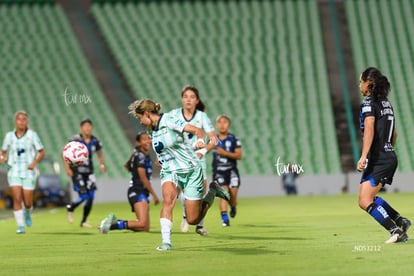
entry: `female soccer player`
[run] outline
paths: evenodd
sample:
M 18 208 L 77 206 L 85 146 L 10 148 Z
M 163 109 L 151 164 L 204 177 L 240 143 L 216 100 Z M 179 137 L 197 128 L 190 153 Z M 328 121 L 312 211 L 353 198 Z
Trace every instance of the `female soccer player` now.
M 80 223 L 81 227 L 89 228 L 93 227 L 86 221 L 91 211 L 94 199 L 95 190 L 97 189 L 96 184 L 96 178 L 94 174 L 93 155 L 95 153 L 97 154 L 100 164 L 101 173 L 107 172 L 106 171 L 102 149 L 102 144 L 100 140 L 92 134 L 93 126 L 91 119 L 83 119 L 80 124 L 80 134 L 74 136 L 70 141 L 78 141 L 86 145 L 89 153 L 88 164 L 80 166 L 70 166 L 65 162 L 63 162 L 67 175 L 72 178 L 73 186 L 75 192 L 78 192 L 79 196 L 76 200 L 66 206 L 67 210 L 67 218 L 69 223 L 73 223 L 73 212 L 79 205 L 85 202 L 82 219 Z
M 35 174 L 34 170 L 36 166 L 43 158 L 45 154 L 42 144 L 36 132 L 28 128 L 28 114 L 24 111 L 17 111 L 14 116 L 15 130 L 7 133 L 4 139 L 0 156 L 0 163 L 3 164 L 7 161 L 8 167 L 8 182 L 13 194 L 13 212 L 18 227 L 17 234 L 21 234 L 25 233 L 24 221 L 29 228 L 32 224 L 31 216 L 30 214 L 33 208 L 33 191 L 35 187 Z
M 219 142 L 217 147 L 213 151 L 213 160 L 212 164 L 213 168 L 213 179 L 217 181 L 221 187 L 227 191 L 230 190 L 230 202 L 220 200 L 220 207 L 222 222 L 222 226 L 230 226 L 230 220 L 228 216 L 228 204 L 230 204 L 230 217 L 234 218 L 236 215 L 236 211 L 238 190 L 240 186 L 240 178 L 237 166 L 237 160 L 242 160 L 242 152 L 241 143 L 239 139 L 229 132 L 231 123 L 230 118 L 226 115 L 219 115 L 216 120 L 216 126 L 218 133 Z
M 129 107 L 130 113 L 137 117 L 142 125 L 146 126 L 151 131 L 152 145 L 161 166 L 160 176 L 162 188 L 163 204 L 160 215 L 160 219 L 162 238 L 162 245 L 156 248 L 159 251 L 172 250 L 171 241 L 172 219 L 173 209 L 178 193 L 178 188 L 184 191 L 186 199 L 186 215 L 188 223 L 195 226 L 205 215 L 208 209 L 212 205 L 215 196 L 227 199 L 229 199 L 229 194 L 218 186 L 214 181 L 210 184 L 208 193 L 203 196 L 204 192 L 203 180 L 204 178 L 199 160 L 193 148 L 186 143 L 184 136 L 191 133 L 199 138 L 193 146 L 197 149 L 205 148 L 204 139 L 204 133 L 201 129 L 186 122 L 177 117 L 174 112 L 160 114 L 161 105 L 151 100 L 146 99 L 133 102 Z M 211 143 L 217 143 L 215 139 L 208 141 Z
M 181 94 L 182 108 L 178 108 L 173 111 L 179 117 L 183 120 L 193 125 L 202 129 L 210 139 L 214 139 L 216 136 L 214 128 L 210 120 L 205 112 L 205 106 L 199 96 L 199 92 L 197 88 L 193 86 L 186 86 L 182 89 Z M 216 146 L 212 143 L 210 143 L 205 147 L 197 151 L 197 155 L 200 159 L 204 177 L 204 189 L 206 189 L 207 183 L 207 174 L 205 154 Z M 189 227 L 185 215 L 185 197 L 183 196 L 183 192 L 180 192 L 180 197 L 183 208 L 183 220 L 181 224 L 181 232 L 189 232 Z M 207 236 L 208 234 L 204 227 L 204 220 L 203 218 L 196 227 L 196 232 L 202 236 Z M 194 134 L 189 133 L 183 137 L 185 137 L 187 143 L 191 145 L 195 143 L 197 138 Z
M 148 134 L 144 132 L 140 132 L 136 137 L 136 146 L 134 151 L 129 159 L 125 164 L 125 168 L 130 172 L 132 176 L 127 194 L 129 202 L 131 206 L 131 211 L 136 213 L 136 220 L 117 220 L 114 214 L 109 214 L 101 223 L 99 230 L 102 233 L 107 233 L 111 230 L 116 230 L 129 229 L 136 232 L 143 231 L 148 232 L 150 228 L 149 201 L 149 194 L 151 194 L 154 200 L 155 205 L 159 204 L 159 200 L 151 185 L 150 181 L 152 174 L 152 170 L 153 166 L 149 154 L 151 147 L 151 140 Z
M 369 67 L 363 71 L 360 77 L 360 89 L 362 94 L 365 98 L 362 102 L 360 110 L 360 126 L 363 136 L 363 142 L 361 156 L 357 165 L 357 170 L 363 172 L 360 183 L 359 196 L 358 200 L 360 208 L 367 211 L 377 222 L 390 232 L 391 236 L 385 243 L 404 242 L 408 240 L 407 231 L 411 224 L 409 220 L 403 217 L 382 198 L 377 195 L 380 189 L 387 184 L 391 185 L 398 163 L 396 154 L 394 150 L 394 146 L 396 139 L 395 119 L 393 107 L 387 97 L 391 88 L 389 81 L 377 68 Z

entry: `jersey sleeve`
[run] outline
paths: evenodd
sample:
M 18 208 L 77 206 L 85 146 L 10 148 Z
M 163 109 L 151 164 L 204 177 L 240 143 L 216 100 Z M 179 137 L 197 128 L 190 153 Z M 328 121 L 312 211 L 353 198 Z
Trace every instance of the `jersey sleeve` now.
M 214 127 L 211 122 L 211 121 L 207 115 L 206 113 L 202 112 L 202 128 L 204 131 L 204 132 L 208 133 L 214 131 L 215 131 Z
M 7 151 L 9 147 L 10 143 L 10 133 L 7 133 L 3 141 L 2 148 L 3 151 Z
M 371 116 L 375 116 L 375 111 L 373 103 L 370 99 L 367 99 L 362 102 L 360 110 L 361 117 L 364 119 L 367 117 Z
M 176 115 L 175 117 L 173 112 L 169 112 L 164 115 L 165 117 L 166 122 L 165 123 L 167 126 L 168 127 L 178 132 L 183 132 L 185 127 L 187 124 L 187 122 L 186 122 L 177 116 Z
M 102 143 L 99 139 L 95 137 L 96 141 L 96 146 L 95 144 L 96 150 L 97 151 L 98 151 L 102 149 L 103 148 L 103 144 Z
M 140 168 L 145 168 L 145 161 L 146 157 L 145 156 L 142 152 L 138 152 L 137 156 L 138 157 L 134 159 L 135 164 L 134 164 L 135 166 L 133 167 Z
M 239 138 L 235 136 L 235 148 L 241 148 L 242 146 L 242 144 Z
M 37 133 L 35 132 L 33 132 L 33 140 L 34 148 L 38 151 L 43 149 L 44 148 Z

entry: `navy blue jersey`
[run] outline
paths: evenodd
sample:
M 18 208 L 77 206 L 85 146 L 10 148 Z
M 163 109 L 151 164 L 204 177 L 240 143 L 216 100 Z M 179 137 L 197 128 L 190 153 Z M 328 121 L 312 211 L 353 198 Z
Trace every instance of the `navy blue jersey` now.
M 216 149 L 214 149 L 213 152 L 213 163 L 212 161 L 213 172 L 222 171 L 226 171 L 234 169 L 237 169 L 237 160 L 218 155 Z M 230 133 L 229 132 L 227 136 L 224 140 L 219 140 L 217 147 L 220 147 L 229 152 L 230 152 L 234 153 L 236 148 L 241 148 L 241 143 L 239 139 L 237 137 Z
M 366 97 L 363 101 L 360 108 L 360 127 L 363 134 L 364 132 L 364 120 L 366 117 L 373 116 L 375 117 L 374 138 L 370 149 L 369 156 L 377 156 L 382 153 L 393 152 L 394 150 L 392 143 L 395 126 L 395 120 L 393 108 L 390 102 L 386 100 L 376 102 L 370 97 Z
M 153 166 L 152 162 L 149 156 L 146 155 L 142 152 L 137 149 L 135 149 L 135 150 L 131 156 L 129 163 L 129 168 L 132 176 L 131 181 L 131 185 L 137 188 L 142 192 L 140 193 L 144 193 L 148 196 L 149 192 L 144 186 L 142 181 L 139 176 L 138 172 L 138 168 L 144 168 L 145 170 L 146 176 L 148 180 L 150 180 L 152 176 L 152 172 Z
M 88 174 L 92 174 L 94 169 L 93 166 L 93 158 L 92 158 L 94 153 L 102 149 L 102 144 L 100 140 L 96 137 L 92 135 L 90 139 L 89 143 L 86 143 L 84 138 L 83 138 L 82 134 L 78 134 L 73 137 L 69 140 L 72 141 L 77 141 L 82 143 L 87 147 L 89 155 L 88 159 L 88 164 L 79 166 L 72 166 L 71 168 L 74 173 Z

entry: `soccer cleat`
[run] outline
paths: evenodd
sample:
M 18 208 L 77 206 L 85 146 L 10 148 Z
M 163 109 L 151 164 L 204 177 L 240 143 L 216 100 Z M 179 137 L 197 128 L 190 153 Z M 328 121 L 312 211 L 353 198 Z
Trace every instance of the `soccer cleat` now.
M 392 230 L 391 232 L 391 236 L 385 243 L 389 244 L 390 243 L 395 243 L 404 242 L 408 241 L 408 235 L 399 228 Z
M 24 213 L 25 221 L 27 227 L 31 227 L 32 226 L 32 222 L 30 212 L 26 209 L 24 209 Z
M 92 228 L 92 225 L 87 222 L 84 222 L 79 225 L 83 228 Z
M 196 233 L 197 233 L 202 236 L 208 236 L 208 234 L 207 230 L 205 230 L 203 226 L 197 226 L 196 229 Z
M 19 226 L 16 232 L 16 234 L 25 234 L 25 230 L 24 226 Z
M 190 226 L 185 218 L 184 217 L 181 223 L 181 232 L 188 232 L 190 227 Z
M 222 225 L 223 227 L 227 227 L 230 226 L 230 222 L 228 221 L 222 221 Z
M 216 196 L 220 198 L 227 200 L 225 201 L 230 201 L 230 196 L 229 192 L 221 188 L 217 181 L 210 182 L 209 189 L 212 189 L 216 191 Z
M 73 214 L 73 210 L 70 204 L 68 204 L 67 206 L 66 204 L 67 213 L 67 217 L 68 223 L 72 224 L 74 221 Z
M 156 250 L 159 251 L 168 251 L 172 250 L 172 245 L 168 243 L 163 243 L 162 245 L 157 247 Z
M 405 232 L 407 232 L 411 225 L 411 221 L 406 218 L 401 217 L 401 219 L 400 219 L 398 224 L 397 225 Z
M 237 213 L 236 208 L 237 207 L 231 207 L 230 213 L 230 217 L 233 218 L 235 217 Z
M 113 224 L 117 222 L 117 219 L 115 215 L 111 213 L 112 214 L 107 215 L 109 216 L 107 217 L 110 222 L 110 224 Z

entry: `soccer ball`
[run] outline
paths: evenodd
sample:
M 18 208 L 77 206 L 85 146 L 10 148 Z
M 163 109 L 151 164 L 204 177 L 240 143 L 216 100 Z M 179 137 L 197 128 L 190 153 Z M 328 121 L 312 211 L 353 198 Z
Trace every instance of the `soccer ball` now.
M 88 159 L 89 153 L 87 148 L 83 143 L 76 141 L 72 141 L 65 145 L 63 149 L 63 158 L 66 163 L 71 166 L 75 166 L 84 165 L 88 164 Z

